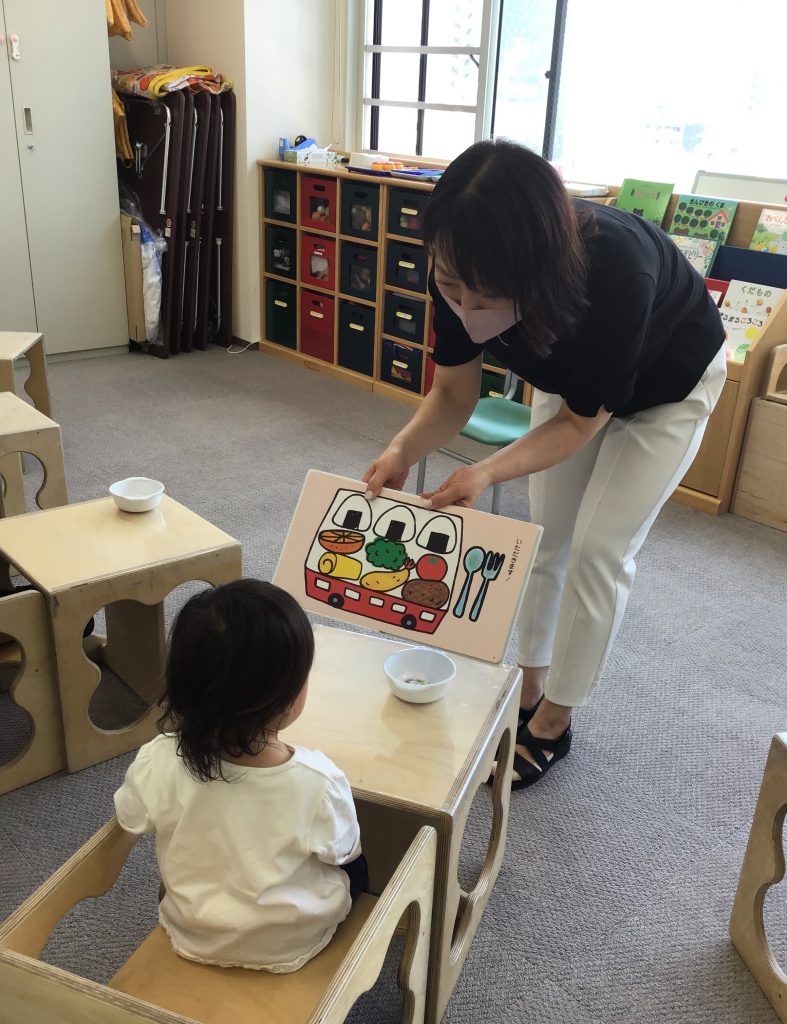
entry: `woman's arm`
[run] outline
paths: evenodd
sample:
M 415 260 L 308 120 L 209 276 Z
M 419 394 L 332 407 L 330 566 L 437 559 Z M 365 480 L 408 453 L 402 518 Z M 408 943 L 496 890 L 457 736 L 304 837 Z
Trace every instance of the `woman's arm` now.
M 367 484 L 369 497 L 376 497 L 383 486 L 401 489 L 411 466 L 456 436 L 469 420 L 478 399 L 482 359 L 480 355 L 469 363 L 456 366 L 437 366 L 432 389 L 407 425 L 392 439 L 387 448 L 367 470 L 362 479 Z
M 435 491 L 425 496 L 431 499 L 433 509 L 450 504 L 471 507 L 483 491 L 494 484 L 529 475 L 551 467 L 565 460 L 591 440 L 607 423 L 612 414 L 603 408 L 592 418 L 573 414 L 564 401 L 555 416 L 507 447 L 472 466 L 456 471 Z

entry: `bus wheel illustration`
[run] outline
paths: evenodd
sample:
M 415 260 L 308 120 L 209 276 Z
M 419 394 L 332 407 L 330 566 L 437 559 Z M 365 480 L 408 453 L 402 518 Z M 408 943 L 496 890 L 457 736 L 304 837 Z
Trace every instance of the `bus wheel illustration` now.
M 342 596 L 337 593 L 332 593 L 328 599 L 328 603 L 332 606 L 337 608 L 341 608 L 344 604 L 344 600 Z
M 407 614 L 402 618 L 401 623 L 404 628 L 409 629 L 413 629 L 416 627 L 417 623 L 416 617 L 411 614 Z

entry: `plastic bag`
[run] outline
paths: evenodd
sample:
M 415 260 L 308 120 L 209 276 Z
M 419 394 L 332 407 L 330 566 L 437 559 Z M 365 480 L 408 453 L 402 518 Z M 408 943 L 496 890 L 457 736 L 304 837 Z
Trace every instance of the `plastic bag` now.
M 162 345 L 161 328 L 162 271 L 161 264 L 161 256 L 167 249 L 167 241 L 150 225 L 144 219 L 138 197 L 134 191 L 123 182 L 119 182 L 120 207 L 122 211 L 135 219 L 140 226 L 143 299 L 147 343 L 154 345 Z

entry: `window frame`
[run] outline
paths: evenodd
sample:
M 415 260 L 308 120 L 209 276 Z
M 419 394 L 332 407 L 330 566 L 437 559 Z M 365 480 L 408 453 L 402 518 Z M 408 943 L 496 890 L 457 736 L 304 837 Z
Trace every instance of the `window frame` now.
M 383 3 L 395 0 L 362 0 L 360 24 L 360 67 L 357 81 L 363 86 L 358 92 L 356 123 L 357 139 L 364 152 L 379 152 L 379 110 L 387 106 L 417 110 L 415 152 L 403 155 L 423 161 L 429 156 L 423 153 L 423 117 L 425 109 L 475 114 L 474 142 L 490 137 L 497 64 L 497 41 L 503 0 L 482 0 L 481 38 L 478 47 L 429 46 L 428 39 L 430 0 L 421 0 L 421 41 L 419 45 L 403 46 L 382 44 L 381 39 Z M 469 56 L 478 66 L 478 80 L 475 104 L 450 104 L 425 101 L 427 61 L 430 54 Z M 380 98 L 380 56 L 384 53 L 407 53 L 420 55 L 418 100 L 386 100 Z M 367 110 L 369 117 L 369 140 L 365 139 Z M 368 55 L 372 55 L 371 73 L 367 75 Z M 372 43 L 366 42 L 368 27 L 371 27 Z M 446 163 L 445 157 L 432 162 Z

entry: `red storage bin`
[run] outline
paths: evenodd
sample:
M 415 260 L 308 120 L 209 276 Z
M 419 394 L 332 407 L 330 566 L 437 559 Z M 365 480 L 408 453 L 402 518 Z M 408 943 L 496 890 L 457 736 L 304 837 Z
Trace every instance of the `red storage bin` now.
M 336 206 L 337 186 L 336 179 L 304 174 L 301 179 L 301 224 L 308 227 L 313 227 L 325 230 L 336 231 Z
M 335 302 L 334 298 L 303 289 L 301 293 L 301 304 L 300 349 L 301 353 L 329 362 L 334 362 L 334 332 Z
M 335 240 L 320 236 L 303 234 L 301 241 L 301 281 L 306 284 L 313 284 L 327 289 L 334 290 L 336 277 L 336 244 Z

